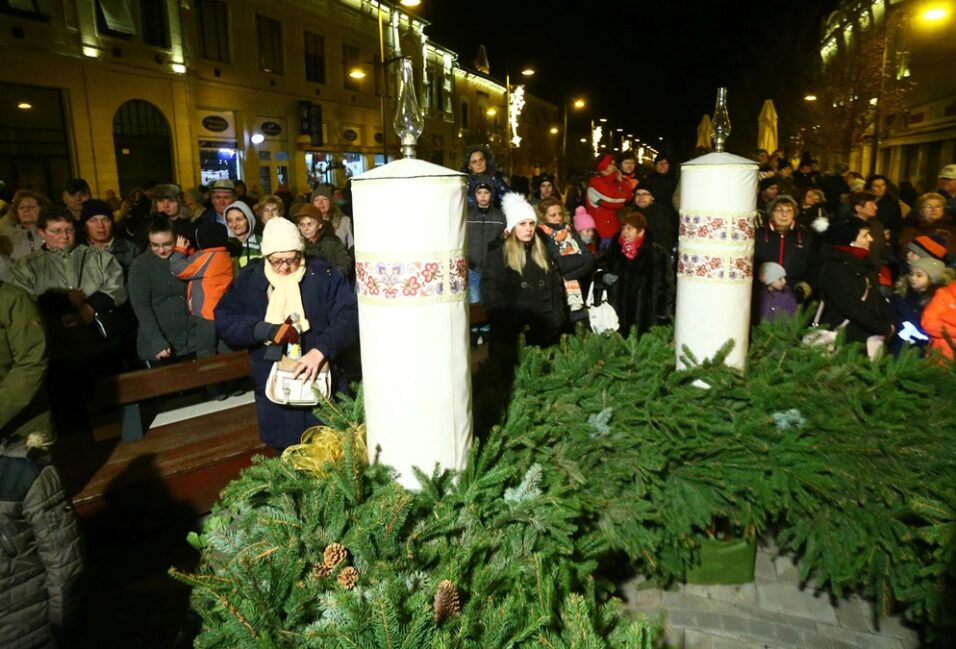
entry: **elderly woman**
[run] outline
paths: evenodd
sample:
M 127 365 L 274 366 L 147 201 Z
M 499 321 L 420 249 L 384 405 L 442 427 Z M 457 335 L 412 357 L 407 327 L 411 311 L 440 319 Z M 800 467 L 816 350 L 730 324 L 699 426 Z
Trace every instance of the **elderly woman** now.
M 920 236 L 930 236 L 944 241 L 949 255 L 956 255 L 956 224 L 950 216 L 945 211 L 946 200 L 941 194 L 934 192 L 928 192 L 918 198 L 915 212 L 910 214 L 904 222 L 904 226 L 899 238 L 898 249 L 899 259 L 905 259 L 909 244 L 916 238 Z
M 41 248 L 43 241 L 39 234 L 37 224 L 41 210 L 49 206 L 49 201 L 44 195 L 28 190 L 20 190 L 15 194 L 8 212 L 4 218 L 0 220 L 0 236 L 6 236 L 12 245 L 11 260 L 15 261 Z
M 347 386 L 334 361 L 358 341 L 357 303 L 354 293 L 344 278 L 322 259 L 304 256 L 305 245 L 295 225 L 282 217 L 269 221 L 263 230 L 262 258 L 251 261 L 241 272 L 214 311 L 219 336 L 233 349 L 248 348 L 261 438 L 267 444 L 280 451 L 298 442 L 304 430 L 319 423 L 311 408 L 280 405 L 269 400 L 265 394 L 266 383 L 274 362 L 280 359 L 287 344 L 296 342 L 292 327 L 282 327 L 288 320 L 298 318 L 300 357 L 296 364 L 295 377 L 313 380 L 325 363 L 332 362 L 333 390 L 344 391 Z

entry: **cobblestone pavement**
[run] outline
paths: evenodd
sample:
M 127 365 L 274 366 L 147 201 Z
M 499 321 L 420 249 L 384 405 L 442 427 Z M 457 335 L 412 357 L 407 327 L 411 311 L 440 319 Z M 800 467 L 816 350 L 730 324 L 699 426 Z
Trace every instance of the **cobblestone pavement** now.
M 652 618 L 664 612 L 667 646 L 681 649 L 914 649 L 920 646 L 917 631 L 903 623 L 899 617 L 877 620 L 870 602 L 856 596 L 838 599 L 825 592 L 815 591 L 812 584 L 802 586 L 797 567 L 788 556 L 780 556 L 772 542 L 761 542 L 756 553 L 755 582 L 736 586 L 682 584 L 666 591 L 650 587 L 639 578 L 627 582 L 622 588 L 629 610 L 642 612 Z

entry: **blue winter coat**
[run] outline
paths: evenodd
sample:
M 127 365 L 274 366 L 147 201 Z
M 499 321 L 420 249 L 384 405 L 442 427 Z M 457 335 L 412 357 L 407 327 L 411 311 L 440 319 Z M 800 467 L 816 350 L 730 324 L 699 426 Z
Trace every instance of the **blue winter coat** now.
M 264 357 L 266 348 L 254 332 L 256 325 L 264 321 L 267 309 L 269 284 L 265 275 L 262 258 L 245 266 L 215 309 L 215 321 L 218 334 L 231 348 L 249 348 L 251 376 L 254 384 L 256 407 L 261 439 L 273 448 L 282 449 L 299 442 L 303 430 L 320 423 L 308 407 L 292 407 L 275 404 L 265 396 L 265 385 L 273 363 Z M 347 383 L 342 372 L 338 370 L 335 360 L 358 341 L 358 313 L 356 297 L 340 272 L 318 258 L 306 257 L 307 270 L 300 284 L 302 304 L 311 328 L 301 336 L 302 354 L 317 348 L 332 364 L 334 391 L 347 391 Z

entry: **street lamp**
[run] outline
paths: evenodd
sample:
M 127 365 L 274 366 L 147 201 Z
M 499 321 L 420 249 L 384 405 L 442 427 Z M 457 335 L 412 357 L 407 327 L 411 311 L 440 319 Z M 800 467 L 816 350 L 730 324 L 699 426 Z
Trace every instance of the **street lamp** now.
M 566 95 L 562 106 L 563 118 L 562 153 L 561 177 L 562 181 L 567 181 L 567 152 L 568 130 L 568 108 L 569 100 Z M 582 98 L 577 98 L 570 103 L 575 110 L 580 110 L 586 108 L 586 101 Z M 580 141 L 586 143 L 586 138 Z

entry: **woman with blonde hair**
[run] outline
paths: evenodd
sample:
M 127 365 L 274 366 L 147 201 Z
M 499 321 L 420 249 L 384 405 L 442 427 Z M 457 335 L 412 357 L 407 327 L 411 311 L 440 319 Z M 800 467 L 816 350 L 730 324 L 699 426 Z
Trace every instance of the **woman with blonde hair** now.
M 284 204 L 281 198 L 272 194 L 262 196 L 253 209 L 260 225 L 260 234 L 266 223 L 273 218 L 284 216 Z
M 568 313 L 564 292 L 564 284 L 556 264 L 552 261 L 544 236 L 537 233 L 537 216 L 533 207 L 520 194 L 507 193 L 501 203 L 507 222 L 504 239 L 491 243 L 482 272 L 481 299 L 491 323 L 492 350 L 514 348 L 519 334 L 527 327 L 526 338 L 528 344 L 546 346 L 556 343 L 568 329 Z

